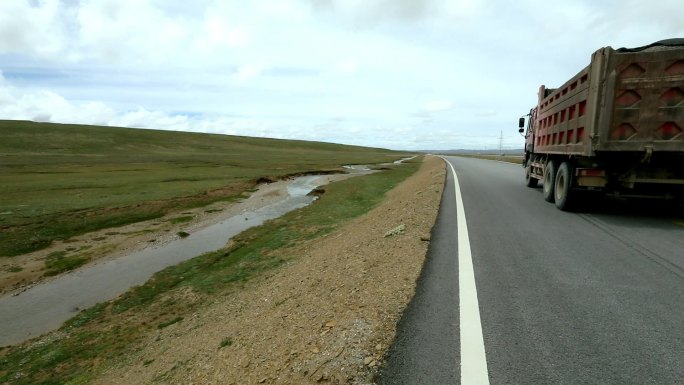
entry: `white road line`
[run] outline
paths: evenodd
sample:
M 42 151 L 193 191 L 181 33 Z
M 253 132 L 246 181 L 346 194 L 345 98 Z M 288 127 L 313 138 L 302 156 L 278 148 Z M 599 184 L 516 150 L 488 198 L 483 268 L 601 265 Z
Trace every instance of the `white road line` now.
M 447 159 L 443 158 L 450 167 L 454 178 L 457 213 L 458 243 L 459 277 L 460 338 L 461 346 L 461 385 L 489 385 L 488 373 L 477 294 L 472 258 L 463 201 L 457 175 L 453 166 Z

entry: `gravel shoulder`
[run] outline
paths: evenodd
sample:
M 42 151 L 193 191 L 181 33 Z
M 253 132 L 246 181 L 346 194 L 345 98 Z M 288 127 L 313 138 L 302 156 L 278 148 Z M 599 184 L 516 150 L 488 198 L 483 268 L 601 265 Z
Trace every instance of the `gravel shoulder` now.
M 202 384 L 307 384 L 311 383 L 372 384 L 395 334 L 396 324 L 415 291 L 415 284 L 422 268 L 439 205 L 445 177 L 444 162 L 436 157 L 427 157 L 419 171 L 392 190 L 378 207 L 323 238 L 311 241 L 287 250 L 289 263 L 250 281 L 240 290 L 203 307 L 191 318 L 151 333 L 136 351 L 100 375 L 94 382 L 100 384 L 191 383 Z M 190 302 L 195 294 L 185 288 L 174 295 Z M 405 228 L 386 236 L 401 225 Z

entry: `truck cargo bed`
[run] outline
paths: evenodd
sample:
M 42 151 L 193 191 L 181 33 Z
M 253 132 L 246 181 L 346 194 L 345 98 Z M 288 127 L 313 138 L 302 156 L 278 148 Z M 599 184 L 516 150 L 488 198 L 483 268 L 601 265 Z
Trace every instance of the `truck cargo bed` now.
M 654 46 L 639 50 L 615 50 L 610 47 L 602 48 L 593 54 L 590 64 L 558 89 L 550 90 L 543 86 L 539 89 L 539 104 L 533 117 L 534 131 L 534 153 L 540 153 L 591 156 L 612 152 L 684 152 L 684 46 Z

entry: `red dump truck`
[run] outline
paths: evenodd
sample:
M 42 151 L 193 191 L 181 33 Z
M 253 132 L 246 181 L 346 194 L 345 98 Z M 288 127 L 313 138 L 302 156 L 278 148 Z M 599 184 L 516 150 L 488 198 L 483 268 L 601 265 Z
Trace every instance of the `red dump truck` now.
M 684 39 L 667 39 L 643 47 L 614 49 L 607 47 L 599 49 L 592 55 L 590 64 L 560 87 L 554 89 L 540 86 L 537 106 L 520 119 L 519 126 L 526 139 L 524 163 L 527 187 L 536 187 L 539 180 L 543 180 L 543 196 L 546 201 L 555 203 L 560 210 L 568 210 L 576 205 L 585 191 L 594 191 L 619 197 L 656 197 L 676 200 L 680 205 L 684 197 Z

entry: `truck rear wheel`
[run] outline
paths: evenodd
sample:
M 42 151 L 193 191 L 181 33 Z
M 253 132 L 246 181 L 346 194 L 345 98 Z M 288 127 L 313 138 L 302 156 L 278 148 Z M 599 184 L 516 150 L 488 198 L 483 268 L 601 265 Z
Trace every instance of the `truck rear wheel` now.
M 574 173 L 574 168 L 572 164 L 568 162 L 563 162 L 558 169 L 555 179 L 554 194 L 556 207 L 561 210 L 565 211 L 570 209 L 574 199 L 574 195 L 572 189 Z
M 528 164 L 526 165 L 525 170 L 526 186 L 532 188 L 536 187 L 538 183 L 538 179 L 535 178 L 531 176 L 531 167 L 530 162 L 532 162 L 528 160 Z
M 554 193 L 556 173 L 556 164 L 553 160 L 549 160 L 546 165 L 544 169 L 543 193 L 544 199 L 548 202 L 554 202 Z

